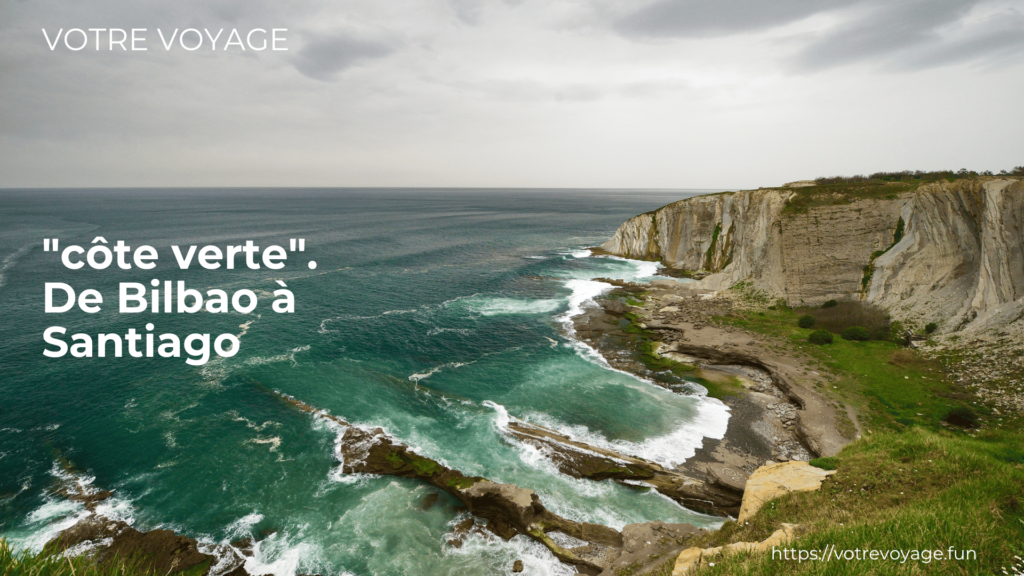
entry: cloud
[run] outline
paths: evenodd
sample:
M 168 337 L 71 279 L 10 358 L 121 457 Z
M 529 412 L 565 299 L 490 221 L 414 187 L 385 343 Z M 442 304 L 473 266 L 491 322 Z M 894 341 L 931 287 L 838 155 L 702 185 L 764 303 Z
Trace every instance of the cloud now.
M 613 28 L 624 36 L 635 40 L 654 39 L 723 37 L 744 33 L 768 33 L 816 15 L 828 15 L 827 23 L 812 32 L 790 37 L 800 47 L 781 61 L 802 72 L 813 72 L 869 60 L 880 67 L 904 71 L 922 69 L 1016 53 L 1024 46 L 1024 16 L 1010 3 L 994 0 L 903 0 L 899 2 L 879 0 L 786 0 L 771 2 L 756 0 L 726 0 L 707 4 L 694 0 L 658 0 L 653 3 L 621 16 L 613 22 Z
M 933 42 L 919 50 L 910 52 L 894 63 L 897 68 L 919 70 L 961 62 L 985 59 L 994 62 L 998 60 L 1007 60 L 1024 53 L 1024 14 L 1014 12 L 990 17 L 985 23 L 973 27 L 960 37 L 944 42 Z
M 850 20 L 822 33 L 800 53 L 797 59 L 797 67 L 807 70 L 817 70 L 868 60 L 890 64 L 895 60 L 901 61 L 898 67 L 905 68 L 915 59 L 919 60 L 925 53 L 947 51 L 951 56 L 957 52 L 941 31 L 961 22 L 979 2 L 975 0 L 919 0 L 908 2 L 878 4 L 859 18 Z M 976 31 L 984 34 L 987 26 L 983 25 Z M 937 65 L 943 61 L 932 59 L 932 65 Z M 975 53 L 980 56 L 985 53 L 976 49 Z M 975 48 L 984 48 L 983 43 Z
M 326 81 L 334 79 L 339 72 L 368 61 L 389 56 L 394 52 L 396 47 L 391 43 L 375 39 L 363 39 L 350 32 L 337 32 L 332 34 L 310 34 L 306 35 L 304 44 L 293 60 L 294 67 L 304 75 L 314 79 Z
M 696 37 L 717 36 L 764 30 L 798 21 L 819 13 L 860 3 L 860 0 L 720 0 L 711 3 L 699 0 L 659 0 L 619 18 L 613 26 L 622 34 L 633 38 Z

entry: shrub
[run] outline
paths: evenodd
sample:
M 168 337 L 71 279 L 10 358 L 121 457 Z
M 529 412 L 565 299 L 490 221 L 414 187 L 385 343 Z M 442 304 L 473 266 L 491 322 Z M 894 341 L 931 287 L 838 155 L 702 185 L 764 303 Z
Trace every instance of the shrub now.
M 809 335 L 808 342 L 819 345 L 830 344 L 833 342 L 833 334 L 826 330 L 816 330 Z
M 871 335 L 866 328 L 858 326 L 852 326 L 854 327 L 845 328 L 841 333 L 842 338 L 849 341 L 866 341 L 871 339 Z
M 977 428 L 979 424 L 979 417 L 970 408 L 964 407 L 959 407 L 949 411 L 942 420 L 952 425 L 962 428 Z
M 805 316 L 800 317 L 798 321 L 798 326 L 801 328 L 810 328 L 814 326 L 815 320 L 813 316 L 807 315 L 803 315 Z
M 936 323 L 932 322 L 933 323 L 928 323 L 925 327 L 925 331 L 927 334 L 931 334 L 935 332 L 938 328 L 938 326 Z
M 846 328 L 858 326 L 867 329 L 872 339 L 883 340 L 889 338 L 891 321 L 887 313 L 883 310 L 872 304 L 856 301 L 846 301 L 837 303 L 834 307 L 810 310 L 809 314 L 815 317 L 817 328 L 825 329 L 835 334 L 839 334 Z
M 830 308 L 837 307 L 838 303 L 835 299 L 827 301 L 826 302 L 822 304 L 821 308 L 825 309 Z

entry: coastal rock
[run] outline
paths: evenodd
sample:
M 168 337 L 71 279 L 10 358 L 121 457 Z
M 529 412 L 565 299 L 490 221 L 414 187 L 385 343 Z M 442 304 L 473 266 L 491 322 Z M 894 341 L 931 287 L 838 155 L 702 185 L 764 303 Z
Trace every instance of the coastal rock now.
M 686 547 L 693 537 L 704 531 L 689 524 L 669 524 L 661 522 L 644 523 L 627 525 L 623 529 L 624 548 L 620 556 L 610 563 L 600 576 L 617 576 L 624 573 L 635 574 L 642 574 L 664 562 L 664 559 L 673 557 Z
M 726 485 L 716 485 L 698 469 L 687 468 L 671 470 L 646 460 L 574 440 L 547 428 L 513 419 L 505 431 L 518 440 L 536 447 L 553 461 L 562 472 L 577 478 L 588 478 L 596 480 L 611 479 L 638 482 L 651 486 L 666 496 L 692 509 L 715 515 L 733 515 L 738 513 L 742 490 Z
M 623 314 L 628 311 L 628 306 L 621 301 L 609 299 L 599 301 L 600 306 L 606 311 L 613 314 Z
M 774 547 L 781 546 L 793 540 L 800 525 L 783 523 L 780 529 L 775 531 L 770 537 L 760 543 L 740 542 L 728 544 L 723 546 L 703 549 L 695 547 L 689 548 L 681 552 L 677 558 L 673 569 L 672 576 L 684 576 L 710 563 L 718 558 L 741 552 L 759 553 L 767 551 Z
M 751 474 L 747 481 L 739 515 L 737 521 L 742 523 L 758 512 L 764 503 L 789 493 L 803 491 L 813 491 L 819 489 L 826 477 L 835 473 L 814 467 L 805 462 L 795 461 L 788 461 L 760 467 Z
M 1024 311 L 1024 181 L 1007 177 L 923 183 L 916 191 L 784 212 L 795 192 L 787 189 L 753 190 L 691 197 L 626 221 L 600 249 L 612 255 L 660 261 L 673 268 L 710 273 L 697 286 L 718 291 L 744 280 L 792 305 L 818 305 L 830 299 L 864 300 L 888 308 L 896 319 L 919 324 L 937 322 L 943 332 L 1004 322 L 1008 307 Z
M 473 515 L 487 520 L 486 529 L 507 540 L 521 533 L 545 545 L 559 560 L 596 573 L 604 569 L 611 560 L 618 556 L 623 544 L 621 532 L 606 526 L 569 520 L 547 510 L 533 491 L 510 484 L 499 483 L 477 476 L 466 476 L 457 470 L 450 469 L 431 459 L 419 455 L 390 437 L 381 428 L 363 429 L 287 395 L 275 392 L 278 398 L 301 411 L 331 422 L 341 428 L 338 450 L 343 473 L 362 473 L 399 476 L 420 480 L 447 492 L 459 499 Z M 559 533 L 584 542 L 586 546 L 568 549 L 558 544 L 549 533 Z
M 750 475 L 736 467 L 718 463 L 708 465 L 708 471 L 715 482 L 724 486 L 742 492 Z
M 154 530 L 142 533 L 124 522 L 93 515 L 65 530 L 44 546 L 44 554 L 59 554 L 76 547 L 92 549 L 92 558 L 101 568 L 117 558 L 133 558 L 140 562 L 143 571 L 167 575 L 197 568 L 196 576 L 206 575 L 215 558 L 199 551 L 197 541 L 168 530 Z

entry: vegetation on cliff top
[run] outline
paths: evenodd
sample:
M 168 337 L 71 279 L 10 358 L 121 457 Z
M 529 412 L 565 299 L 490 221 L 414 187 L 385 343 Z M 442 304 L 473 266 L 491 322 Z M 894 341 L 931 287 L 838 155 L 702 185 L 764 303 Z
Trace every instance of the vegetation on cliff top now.
M 719 532 L 709 533 L 693 545 L 707 548 L 732 542 L 764 540 L 784 522 L 803 525 L 802 535 L 785 549 L 822 550 L 831 545 L 837 550 L 944 550 L 974 550 L 973 559 L 894 562 L 877 560 L 819 562 L 773 559 L 770 553 L 756 556 L 744 554 L 714 560 L 716 566 L 703 568 L 695 574 L 1001 574 L 1015 562 L 1014 555 L 1024 556 L 1024 438 L 1020 415 L 1008 420 L 945 376 L 943 359 L 930 359 L 886 339 L 863 342 L 838 339 L 830 346 L 810 346 L 805 341 L 811 330 L 797 327 L 798 312 L 781 306 L 773 310 L 738 312 L 715 320 L 780 338 L 782 345 L 808 357 L 808 367 L 828 377 L 827 384 L 818 385 L 818 391 L 833 400 L 835 407 L 849 406 L 855 413 L 863 436 L 821 464 L 838 469 L 817 492 L 793 493 L 773 501 L 743 525 L 728 521 Z M 749 287 L 739 286 L 740 299 L 750 300 Z
M 697 574 L 739 575 L 754 574 L 998 574 L 1013 562 L 1013 555 L 1024 555 L 1024 453 L 1008 451 L 1006 447 L 1021 444 L 1024 434 L 994 429 L 973 437 L 949 431 L 937 431 L 918 427 L 902 432 L 873 433 L 845 448 L 837 459 L 837 473 L 827 479 L 819 491 L 794 493 L 768 503 L 746 523 L 729 522 L 693 545 L 707 547 L 738 541 L 761 541 L 784 523 L 801 524 L 805 533 L 784 548 L 811 551 L 834 546 L 836 550 L 942 550 L 945 555 L 952 546 L 963 560 L 900 561 L 861 560 L 821 562 L 773 559 L 770 552 L 759 556 L 740 554 L 715 561 L 715 567 L 702 569 Z M 964 551 L 975 551 L 969 558 Z
M 783 210 L 783 214 L 801 214 L 816 206 L 841 205 L 864 199 L 896 199 L 901 193 L 912 192 L 925 183 L 942 181 L 953 182 L 959 179 L 968 179 L 1003 176 L 1018 177 L 1024 176 L 1024 166 L 1018 166 L 1009 171 L 1003 170 L 996 174 L 990 171 L 978 172 L 963 169 L 956 171 L 949 170 L 927 172 L 919 171 L 879 172 L 868 175 L 819 177 L 814 180 L 815 185 L 790 188 L 780 188 L 796 193 Z

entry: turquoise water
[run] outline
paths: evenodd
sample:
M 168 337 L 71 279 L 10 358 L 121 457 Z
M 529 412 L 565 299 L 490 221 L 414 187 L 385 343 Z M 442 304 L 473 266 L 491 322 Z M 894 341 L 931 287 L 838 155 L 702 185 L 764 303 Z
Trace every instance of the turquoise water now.
M 520 535 L 509 542 L 472 535 L 460 549 L 445 543 L 445 536 L 462 516 L 446 493 L 429 512 L 420 503 L 434 489 L 408 479 L 339 474 L 334 458 L 336 430 L 278 401 L 270 391 L 281 391 L 360 425 L 379 426 L 423 454 L 464 472 L 533 489 L 550 509 L 565 517 L 615 526 L 652 519 L 715 526 L 719 521 L 684 509 L 660 495 L 611 483 L 576 480 L 561 474 L 540 454 L 501 433 L 508 415 L 552 427 L 595 444 L 611 446 L 670 465 L 689 457 L 704 435 L 722 435 L 728 412 L 716 401 L 679 396 L 609 368 L 567 333 L 565 320 L 605 287 L 591 278 L 647 279 L 657 268 L 651 263 L 593 256 L 581 249 L 605 241 L 624 219 L 689 195 L 682 192 L 374 190 L 96 190 L 92 191 L 0 191 L 0 343 L 0 533 L 20 547 L 34 549 L 87 512 L 47 493 L 61 471 L 56 458 L 69 458 L 95 486 L 116 491 L 100 512 L 135 523 L 140 529 L 171 528 L 210 544 L 266 534 L 246 567 L 251 573 L 388 575 L 495 574 L 522 558 L 531 574 L 572 573 L 544 549 Z M 75 333 L 142 331 L 148 321 L 160 332 L 240 334 L 240 353 L 195 367 L 178 358 L 43 358 L 42 330 L 58 324 Z M 117 314 L 114 303 L 119 281 L 184 280 L 190 287 L 273 292 L 282 278 L 297 297 L 295 314 L 273 314 L 266 299 L 252 314 Z M 282 244 L 305 237 L 306 253 L 282 271 L 177 270 L 169 246 L 176 244 Z M 162 263 L 154 270 L 65 270 L 41 239 L 59 237 L 62 245 L 86 245 L 96 236 L 157 247 Z M 43 314 L 43 284 L 49 280 L 99 289 L 108 303 L 99 314 Z

